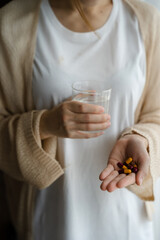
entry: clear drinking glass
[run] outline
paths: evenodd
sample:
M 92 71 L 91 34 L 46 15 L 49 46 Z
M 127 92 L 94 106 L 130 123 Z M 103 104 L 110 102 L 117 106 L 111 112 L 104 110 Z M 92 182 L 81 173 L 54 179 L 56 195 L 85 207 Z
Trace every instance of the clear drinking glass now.
M 72 100 L 73 100 L 85 103 L 103 106 L 104 108 L 105 113 L 108 113 L 109 111 L 109 105 L 111 94 L 111 88 L 106 88 L 106 82 L 100 81 L 78 81 L 72 84 Z

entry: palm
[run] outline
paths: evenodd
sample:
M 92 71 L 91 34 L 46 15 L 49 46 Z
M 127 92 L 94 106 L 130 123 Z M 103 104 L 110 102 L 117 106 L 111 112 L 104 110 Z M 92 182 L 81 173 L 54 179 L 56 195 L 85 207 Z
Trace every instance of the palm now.
M 140 179 L 141 175 L 146 175 L 148 171 L 149 163 L 149 157 L 144 145 L 143 142 L 139 141 L 140 140 L 135 137 L 130 137 L 126 138 L 123 138 L 118 141 L 117 142 L 112 151 L 109 157 L 107 168 L 105 168 L 102 172 L 100 176 L 100 180 L 102 180 L 102 182 L 101 186 L 102 190 L 107 190 L 111 192 L 118 188 L 122 188 L 128 186 L 132 184 L 137 183 L 140 185 Z M 135 173 L 130 173 L 129 175 L 123 174 L 119 174 L 118 171 L 120 169 L 117 165 L 118 162 L 124 163 L 124 162 L 128 157 L 132 157 L 137 165 L 141 168 L 140 169 L 136 177 Z

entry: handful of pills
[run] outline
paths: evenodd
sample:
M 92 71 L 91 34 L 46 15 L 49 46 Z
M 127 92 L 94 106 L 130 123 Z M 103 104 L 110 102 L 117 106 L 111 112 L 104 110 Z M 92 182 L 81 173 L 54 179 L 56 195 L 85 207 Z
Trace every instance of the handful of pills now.
M 134 172 L 132 173 L 136 173 L 138 172 L 138 168 L 136 164 L 132 162 L 134 161 L 133 160 L 131 157 L 127 159 L 123 164 L 120 162 L 117 163 L 117 166 L 121 169 L 117 172 L 119 172 L 119 174 L 124 174 L 122 173 L 128 174 Z

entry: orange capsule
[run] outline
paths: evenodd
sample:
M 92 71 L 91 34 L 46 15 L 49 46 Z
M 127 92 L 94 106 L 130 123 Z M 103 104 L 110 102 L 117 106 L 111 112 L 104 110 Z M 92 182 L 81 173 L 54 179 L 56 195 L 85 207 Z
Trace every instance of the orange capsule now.
M 132 166 L 137 168 L 137 165 L 135 164 Z
M 124 164 L 122 168 L 124 169 L 128 169 L 127 168 Z
M 131 157 L 127 159 L 126 162 L 128 164 L 130 164 L 133 160 Z
M 131 173 L 132 171 L 129 169 L 124 169 L 124 173 L 127 174 Z

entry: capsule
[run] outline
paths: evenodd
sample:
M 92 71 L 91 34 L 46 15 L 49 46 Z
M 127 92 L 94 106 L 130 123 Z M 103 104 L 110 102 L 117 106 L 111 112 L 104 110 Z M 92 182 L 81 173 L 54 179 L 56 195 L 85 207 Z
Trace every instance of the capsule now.
M 124 169 L 128 169 L 127 168 L 124 164 L 122 168 Z
M 124 173 L 127 174 L 131 173 L 132 171 L 131 170 L 126 168 L 125 170 L 124 168 Z
M 135 168 L 131 165 L 128 165 L 128 169 L 134 170 L 132 169 Z
M 138 168 L 136 167 L 135 166 L 132 170 L 132 172 L 137 173 L 138 172 Z
M 118 174 L 123 174 L 124 173 L 124 169 L 120 169 L 118 172 L 120 173 Z
M 123 164 L 124 165 L 127 167 L 128 167 L 128 165 L 125 161 Z
M 123 167 L 123 164 L 120 162 L 118 162 L 117 165 L 120 169 L 121 168 Z
M 137 168 L 137 166 L 138 165 L 134 164 L 133 167 Z
M 131 157 L 127 159 L 126 162 L 128 164 L 130 164 L 133 160 Z

